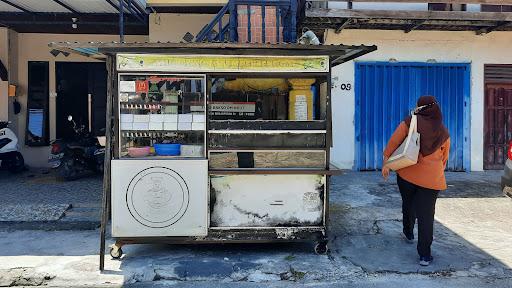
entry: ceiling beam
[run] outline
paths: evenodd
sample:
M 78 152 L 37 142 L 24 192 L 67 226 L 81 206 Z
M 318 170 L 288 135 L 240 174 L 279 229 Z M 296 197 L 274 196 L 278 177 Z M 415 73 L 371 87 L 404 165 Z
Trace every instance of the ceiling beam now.
M 502 21 L 503 22 L 498 22 L 497 25 L 490 27 L 482 28 L 476 31 L 475 30 L 476 35 L 484 35 L 501 28 L 506 27 L 512 26 L 512 22 Z
M 127 7 L 127 8 L 131 15 L 132 15 L 138 19 L 139 21 L 144 22 L 144 20 L 137 11 L 134 11 L 132 4 L 132 0 L 119 0 L 120 2 L 122 1 L 123 3 L 122 7 Z
M 133 0 L 133 4 L 136 9 L 143 15 L 147 15 L 146 9 L 143 7 L 141 7 L 139 2 L 135 0 Z
M 352 19 L 348 18 L 349 19 L 344 19 L 344 20 L 341 25 L 340 25 L 336 28 L 335 33 L 338 34 L 352 22 Z
M 71 12 L 75 14 L 81 14 L 81 12 L 79 12 L 67 4 L 62 2 L 61 0 L 51 0 L 54 2 L 65 8 Z
M 105 1 L 113 7 L 113 8 L 119 12 L 120 11 L 118 6 L 111 1 L 113 0 L 107 0 Z
M 414 30 L 418 28 L 427 22 L 427 20 L 420 20 L 422 21 L 418 21 L 414 24 L 410 26 L 404 30 L 404 33 L 409 33 Z
M 455 11 L 428 11 L 384 10 L 361 10 L 339 9 L 333 9 L 314 8 L 306 10 L 306 18 L 342 18 L 365 19 L 399 19 L 422 20 L 448 20 L 471 21 L 512 21 L 512 13 L 504 12 L 477 12 Z
M 33 13 L 33 11 L 31 11 L 23 7 L 11 2 L 12 1 L 6 0 L 0 0 L 2 2 L 6 3 L 6 4 L 11 6 L 17 9 L 27 13 Z

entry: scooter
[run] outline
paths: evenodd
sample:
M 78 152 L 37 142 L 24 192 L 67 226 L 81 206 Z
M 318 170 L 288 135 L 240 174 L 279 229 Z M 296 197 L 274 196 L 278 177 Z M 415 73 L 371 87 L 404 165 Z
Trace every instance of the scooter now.
M 51 143 L 51 153 L 48 161 L 53 168 L 57 170 L 57 176 L 64 180 L 75 180 L 84 177 L 92 172 L 99 173 L 103 172 L 105 149 L 102 136 L 94 137 L 86 130 L 84 125 L 77 125 L 70 114 L 68 121 L 72 123 L 75 134 L 74 138 L 71 142 L 62 140 L 56 140 Z
M 19 151 L 18 139 L 12 130 L 8 128 L 9 122 L 0 121 L 0 154 L 1 168 L 7 170 L 12 173 L 17 173 L 23 171 L 25 167 L 23 155 Z

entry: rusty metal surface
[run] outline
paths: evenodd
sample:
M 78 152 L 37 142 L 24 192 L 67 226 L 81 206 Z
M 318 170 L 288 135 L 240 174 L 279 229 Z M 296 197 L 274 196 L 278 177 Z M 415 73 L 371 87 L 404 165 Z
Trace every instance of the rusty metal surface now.
M 325 176 L 319 175 L 231 175 L 227 176 L 210 176 L 210 191 L 211 227 L 286 227 L 309 226 L 320 226 L 323 222 L 323 210 L 325 187 Z

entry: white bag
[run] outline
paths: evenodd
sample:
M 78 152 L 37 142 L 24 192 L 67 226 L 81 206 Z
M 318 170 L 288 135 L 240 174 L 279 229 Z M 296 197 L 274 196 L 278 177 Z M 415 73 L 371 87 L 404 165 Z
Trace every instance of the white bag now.
M 411 166 L 417 163 L 420 147 L 420 135 L 417 131 L 417 116 L 413 114 L 411 120 L 409 129 L 407 137 L 403 142 L 393 153 L 387 161 L 385 165 L 394 171 Z

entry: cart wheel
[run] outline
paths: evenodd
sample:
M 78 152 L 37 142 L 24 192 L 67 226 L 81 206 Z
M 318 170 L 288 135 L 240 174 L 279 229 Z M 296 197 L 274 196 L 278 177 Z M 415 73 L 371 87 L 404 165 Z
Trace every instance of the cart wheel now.
M 328 249 L 327 242 L 317 242 L 314 248 L 315 253 L 318 255 L 325 255 L 328 251 Z
M 122 249 L 121 248 L 116 246 L 117 245 L 112 245 L 110 249 L 110 254 L 113 259 L 120 259 L 122 257 L 123 253 Z

